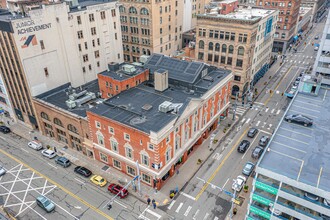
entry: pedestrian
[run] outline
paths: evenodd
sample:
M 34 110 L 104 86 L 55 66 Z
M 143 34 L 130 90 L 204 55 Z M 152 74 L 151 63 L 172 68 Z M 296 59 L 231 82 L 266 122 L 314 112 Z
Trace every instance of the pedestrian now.
M 148 207 L 150 205 L 151 199 L 149 198 L 147 199 Z
M 177 169 L 177 171 L 176 172 L 178 176 L 179 173 L 179 169 Z
M 8 121 L 7 119 L 7 124 L 10 125 L 9 119 Z
M 153 198 L 152 203 L 155 210 L 156 208 L 156 203 L 154 199 Z
M 178 186 L 176 186 L 175 190 L 175 194 L 179 193 L 178 192 Z

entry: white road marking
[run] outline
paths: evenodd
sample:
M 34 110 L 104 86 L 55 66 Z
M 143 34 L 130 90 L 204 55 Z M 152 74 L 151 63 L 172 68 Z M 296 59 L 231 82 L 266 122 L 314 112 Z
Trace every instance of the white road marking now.
M 254 103 L 262 105 L 264 105 L 264 103 L 256 102 L 254 102 Z
M 169 210 L 172 208 L 176 201 L 174 200 L 173 200 L 168 207 Z
M 203 219 L 204 220 L 206 220 L 208 218 L 209 214 L 210 213 L 206 213 L 206 214 Z
M 215 217 L 214 220 L 218 220 L 218 217 Z
M 193 218 L 193 220 L 197 220 L 194 218 L 196 218 L 199 212 L 199 208 L 194 215 Z
M 266 123 L 265 121 L 264 124 L 262 127 L 263 129 L 265 127 Z
M 281 110 L 279 110 L 275 113 L 278 114 L 279 114 Z
M 114 202 L 118 204 L 127 209 L 127 207 L 121 203 L 115 200 Z
M 267 134 L 272 135 L 272 133 L 262 130 L 259 130 L 262 132 Z
M 57 167 L 49 163 L 47 163 L 48 165 L 56 169 L 57 169 Z
M 22 200 L 23 201 L 25 201 L 27 194 L 30 188 L 31 183 L 33 179 L 35 173 L 33 172 L 29 182 L 25 191 L 24 196 Z M 22 211 L 22 210 L 24 203 L 22 203 L 19 209 L 19 213 L 23 212 Z
M 228 182 L 229 181 L 229 177 L 224 184 L 222 188 L 223 190 L 224 188 Z
M 74 206 L 74 208 L 78 209 L 82 209 L 81 208 L 80 206 Z
M 84 185 L 85 185 L 85 181 L 83 181 L 77 178 L 74 178 L 76 181 Z
M 276 94 L 279 94 L 281 92 L 278 90 L 277 89 Z
M 245 118 L 244 117 L 241 121 L 243 124 L 246 119 L 247 118 Z
M 147 206 L 143 212 L 139 215 L 138 219 L 150 220 L 148 218 L 144 216 L 144 214 L 146 211 L 147 209 L 148 211 L 149 206 Z
M 272 109 L 271 112 L 271 114 L 273 114 L 275 110 L 276 109 Z
M 222 158 L 222 154 L 216 153 L 211 157 L 216 160 L 220 160 Z
M 243 159 L 249 150 L 251 146 L 252 146 L 254 142 L 257 138 L 257 134 L 254 139 L 252 141 L 249 148 L 246 150 L 242 157 L 242 159 Z
M 4 137 L 0 137 L 1 139 L 6 140 Z
M 157 219 L 160 219 L 161 217 L 161 215 L 151 210 L 148 209 L 145 211 L 157 217 Z
M 175 212 L 178 213 L 183 205 L 183 203 L 180 203 L 180 204 L 176 210 Z
M 248 120 L 247 119 L 246 124 L 248 124 L 251 119 L 249 117 Z
M 256 124 L 257 127 L 260 123 L 260 122 L 259 120 Z
M 180 192 L 180 194 L 195 201 L 195 197 L 189 195 L 183 192 Z
M 268 112 L 269 108 L 267 107 L 265 111 L 266 112 Z
M 267 128 L 269 131 L 272 126 L 272 124 L 269 124 L 269 127 Z
M 27 153 L 29 153 L 29 151 L 28 151 L 23 148 L 21 148 L 21 150 Z
M 189 206 L 184 214 L 184 216 L 187 216 L 189 213 L 192 207 L 190 206 Z

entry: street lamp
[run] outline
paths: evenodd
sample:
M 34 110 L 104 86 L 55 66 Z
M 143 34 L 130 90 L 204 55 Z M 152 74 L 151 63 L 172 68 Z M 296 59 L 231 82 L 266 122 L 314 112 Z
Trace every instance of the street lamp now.
M 235 107 L 233 111 L 233 119 L 232 119 L 234 122 L 236 115 L 237 101 L 239 93 L 239 92 L 240 91 L 236 92 L 235 97 Z

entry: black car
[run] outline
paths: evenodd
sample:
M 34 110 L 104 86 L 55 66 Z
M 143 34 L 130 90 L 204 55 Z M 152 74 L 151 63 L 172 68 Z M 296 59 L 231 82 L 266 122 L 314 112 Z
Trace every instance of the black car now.
M 0 126 L 0 132 L 4 133 L 5 134 L 9 133 L 10 132 L 11 132 L 10 128 L 9 128 L 5 126 Z
M 297 114 L 293 115 L 287 115 L 285 118 L 286 121 L 290 123 L 292 122 L 298 124 L 300 124 L 306 126 L 312 126 L 313 122 L 313 120 L 312 119 L 300 114 Z
M 258 147 L 255 147 L 252 153 L 251 157 L 254 159 L 259 159 L 262 154 L 264 150 L 264 148 L 260 146 L 256 146 Z
M 258 129 L 254 128 L 252 128 L 248 131 L 247 136 L 247 137 L 254 138 L 254 136 L 258 133 Z
M 267 146 L 268 143 L 270 139 L 268 136 L 262 136 L 260 140 L 259 141 L 259 145 L 263 147 Z
M 238 152 L 243 153 L 249 148 L 250 144 L 250 142 L 246 140 L 242 140 L 240 144 L 237 149 Z
M 78 166 L 74 169 L 74 173 L 75 172 L 85 177 L 88 177 L 92 175 L 92 172 L 88 169 L 84 167 L 80 166 Z

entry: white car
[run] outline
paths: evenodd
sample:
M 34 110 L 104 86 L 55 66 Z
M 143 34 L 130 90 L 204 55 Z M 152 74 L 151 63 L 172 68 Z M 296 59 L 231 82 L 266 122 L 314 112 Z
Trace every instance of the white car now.
M 48 157 L 50 159 L 54 158 L 55 156 L 56 158 L 56 154 L 53 150 L 45 149 L 47 150 L 42 150 L 41 152 L 43 156 Z
M 41 142 L 36 140 L 29 142 L 28 145 L 29 147 L 35 150 L 41 150 L 43 147 Z
M 243 186 L 244 185 L 246 181 L 246 177 L 239 175 L 236 180 L 235 179 L 232 185 L 232 189 L 238 192 L 240 192 L 242 190 Z
M 0 176 L 3 176 L 6 172 L 6 170 L 4 169 L 5 168 L 0 165 Z

